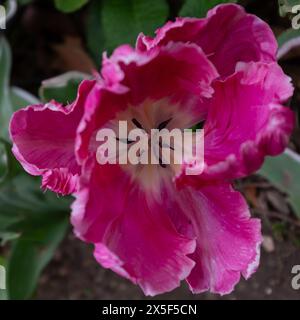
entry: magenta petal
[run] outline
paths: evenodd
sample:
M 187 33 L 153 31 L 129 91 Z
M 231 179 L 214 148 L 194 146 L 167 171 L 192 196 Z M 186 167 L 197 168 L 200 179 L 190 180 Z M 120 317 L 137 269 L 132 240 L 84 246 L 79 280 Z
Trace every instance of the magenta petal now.
M 202 19 L 186 18 L 179 18 L 174 22 L 169 22 L 158 31 L 154 39 L 140 35 L 137 42 L 137 48 L 141 51 L 148 50 L 156 46 L 161 46 L 171 41 L 177 41 L 195 43 L 200 46 L 214 64 L 221 75 L 226 76 L 234 72 L 236 64 L 241 61 L 245 62 L 254 61 L 260 61 L 269 62 L 276 61 L 277 42 L 269 26 L 257 17 L 251 14 L 247 14 L 241 6 L 233 4 L 223 4 L 216 7 L 208 12 L 207 17 Z
M 208 290 L 214 293 L 226 294 L 231 292 L 243 273 L 246 279 L 255 271 L 259 262 L 259 249 L 261 241 L 260 224 L 259 220 L 250 218 L 250 214 L 246 202 L 239 192 L 234 191 L 230 185 L 226 184 L 217 184 L 210 186 L 199 186 L 199 190 L 191 189 L 183 191 L 184 195 L 181 200 L 185 208 L 185 212 L 192 222 L 195 234 L 197 238 L 197 247 L 195 252 L 190 256 L 196 263 L 196 265 L 187 279 L 191 289 L 194 293 L 198 293 Z
M 177 105 L 191 115 L 191 127 L 207 115 L 207 104 L 205 100 L 213 95 L 212 82 L 218 75 L 217 71 L 199 47 L 194 44 L 171 43 L 164 47 L 150 52 L 140 53 L 128 46 L 122 46 L 116 49 L 110 58 L 104 58 L 102 71 L 103 81 L 97 83 L 90 93 L 85 104 L 85 111 L 79 126 L 76 141 L 76 154 L 80 163 L 96 150 L 90 145 L 91 137 L 119 112 L 130 106 L 138 106 L 147 100 L 153 102 L 164 99 L 172 105 Z
M 75 142 L 75 148 L 76 158 L 81 165 L 89 155 L 96 152 L 96 147 L 93 143 L 92 138 L 93 136 L 95 141 L 96 132 L 105 124 L 115 116 L 118 111 L 123 111 L 126 107 L 126 95 L 125 97 L 126 90 L 118 82 L 113 85 L 108 85 L 104 86 L 99 80 L 90 91 L 88 96 L 83 106 L 84 112 L 77 129 L 77 134 Z
M 95 244 L 95 257 L 102 266 L 110 269 L 140 285 L 146 295 L 153 295 L 169 291 L 179 286 L 181 280 L 186 279 L 195 263 L 187 255 L 195 251 L 195 241 L 178 234 L 170 221 L 163 203 L 152 202 L 138 186 L 132 183 L 129 176 L 116 165 L 109 165 L 102 167 L 98 165 L 93 169 L 91 180 L 82 183 L 85 187 L 77 195 L 77 200 L 73 206 L 72 221 L 77 235 L 87 241 Z
M 42 182 L 42 188 L 44 189 L 48 189 L 56 193 L 59 193 L 63 195 L 68 195 L 73 193 L 77 191 L 78 187 L 79 174 L 71 174 L 67 168 L 61 168 L 59 169 L 55 169 L 46 171 L 43 175 Z
M 202 178 L 206 178 L 206 174 L 211 178 L 227 179 L 245 176 L 259 169 L 266 155 L 276 155 L 282 152 L 286 146 L 293 128 L 294 120 L 293 112 L 280 104 L 292 95 L 293 88 L 290 82 L 290 78 L 284 75 L 278 64 L 250 63 L 238 65 L 238 70 L 235 74 L 223 81 L 217 81 L 215 85 L 215 94 L 211 102 L 205 128 L 205 156 L 206 168 Z
M 136 52 L 132 48 L 128 54 L 129 49 L 126 45 L 116 49 L 111 58 L 104 60 L 102 72 L 106 84 L 112 87 L 112 83 L 118 79 L 123 86 L 129 89 L 129 103 L 133 105 L 137 105 L 148 99 L 157 100 L 169 97 L 177 102 L 186 102 L 197 98 L 194 96 L 200 96 L 200 98 L 211 97 L 212 93 L 211 84 L 218 74 L 215 68 L 206 57 L 201 48 L 194 44 L 174 43 L 169 43 L 168 45 L 157 48 L 149 52 Z
M 44 105 L 34 105 L 18 111 L 13 115 L 10 126 L 10 132 L 13 143 L 13 153 L 27 172 L 33 175 L 43 175 L 43 187 L 48 188 L 58 193 L 67 194 L 74 192 L 77 185 L 76 181 L 80 172 L 80 168 L 77 163 L 75 158 L 74 147 L 76 132 L 83 111 L 82 107 L 83 101 L 92 84 L 90 81 L 84 81 L 80 87 L 77 99 L 73 104 L 65 107 L 53 101 Z

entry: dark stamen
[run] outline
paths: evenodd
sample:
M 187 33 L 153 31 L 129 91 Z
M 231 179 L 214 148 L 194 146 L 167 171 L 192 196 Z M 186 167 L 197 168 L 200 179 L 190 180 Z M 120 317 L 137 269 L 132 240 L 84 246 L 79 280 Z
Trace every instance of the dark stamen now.
M 159 147 L 162 148 L 163 148 L 162 142 L 163 141 L 159 140 Z M 167 147 L 171 148 L 170 149 L 174 151 L 175 149 L 171 146 L 165 146 Z
M 144 130 L 144 129 L 140 123 L 137 119 L 133 118 L 132 121 L 133 124 L 138 128 Z
M 168 165 L 164 164 L 161 158 L 159 158 L 159 164 L 162 168 L 166 168 L 167 166 Z
M 160 130 L 164 129 L 169 123 L 172 119 L 173 118 L 171 118 L 167 120 L 162 122 L 163 123 L 160 123 L 157 129 Z
M 122 142 L 123 143 L 130 144 L 134 142 L 134 141 L 127 139 L 121 139 L 117 137 L 116 136 L 116 140 Z

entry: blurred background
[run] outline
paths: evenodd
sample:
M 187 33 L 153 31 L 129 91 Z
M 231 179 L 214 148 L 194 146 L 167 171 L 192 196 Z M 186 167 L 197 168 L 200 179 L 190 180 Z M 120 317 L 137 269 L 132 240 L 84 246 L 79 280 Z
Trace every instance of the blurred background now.
M 63 103 L 71 102 L 76 95 L 77 87 L 81 80 L 90 77 L 93 70 L 98 69 L 103 51 L 111 52 L 118 44 L 129 43 L 134 45 L 138 32 L 152 35 L 154 30 L 168 20 L 180 16 L 204 17 L 210 8 L 221 2 L 237 2 L 243 5 L 249 13 L 254 13 L 269 24 L 277 37 L 280 48 L 278 59 L 285 72 L 292 77 L 295 88 L 295 93 L 289 104 L 297 114 L 297 124 L 286 153 L 276 158 L 269 158 L 262 169 L 255 175 L 236 182 L 236 186 L 246 197 L 253 215 L 262 219 L 264 239 L 260 267 L 250 280 L 240 282 L 232 294 L 222 297 L 210 294 L 192 295 L 185 284 L 171 293 L 155 297 L 163 299 L 300 299 L 300 290 L 292 289 L 292 267 L 300 264 L 300 137 L 299 121 L 300 91 L 300 30 L 291 29 L 291 20 L 295 15 L 288 13 L 294 4 L 300 4 L 300 0 L 255 0 L 233 1 L 203 0 L 20 0 L 0 1 L 6 10 L 6 29 L 0 30 L 0 262 L 7 269 L 6 281 L 7 290 L 0 290 L 0 299 L 146 299 L 140 289 L 111 272 L 100 267 L 94 260 L 91 247 L 74 238 L 68 220 L 72 198 L 59 198 L 50 192 L 43 193 L 40 189 L 40 179 L 28 176 L 13 158 L 7 128 L 12 112 L 29 104 L 48 101 L 53 98 Z

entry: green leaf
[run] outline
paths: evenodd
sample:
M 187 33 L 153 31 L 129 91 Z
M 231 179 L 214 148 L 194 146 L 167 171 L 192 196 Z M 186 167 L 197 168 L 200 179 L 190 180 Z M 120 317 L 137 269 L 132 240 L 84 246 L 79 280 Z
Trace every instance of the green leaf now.
M 102 14 L 102 0 L 97 1 L 93 1 L 90 5 L 87 17 L 86 27 L 86 31 L 87 45 L 90 53 L 97 65 L 100 64 L 102 52 L 105 50 L 105 37 L 103 29 Z
M 238 1 L 218 0 L 186 0 L 179 14 L 180 16 L 199 17 L 205 17 L 207 13 L 207 11 L 214 7 L 215 6 L 222 3 L 235 3 Z
M 285 31 L 279 35 L 277 39 L 278 43 L 279 51 L 278 49 L 277 58 L 279 59 L 281 58 L 290 51 L 296 47 L 300 47 L 300 30 L 292 29 L 292 28 Z
M 8 299 L 7 294 L 7 290 L 1 289 L 0 289 L 0 301 L 2 300 L 6 300 Z M 6 268 L 6 261 L 5 257 L 1 256 L 0 257 L 0 268 L 1 266 L 5 268 Z M 6 275 L 4 275 L 5 277 L 6 279 Z M 1 274 L 0 276 L 1 277 Z M 1 282 L 1 279 L 0 280 Z
M 7 294 L 7 290 L 0 290 L 0 301 L 3 300 L 8 300 Z
M 278 0 L 279 8 L 279 12 L 282 17 L 285 17 L 287 14 L 292 12 L 292 8 L 295 6 L 300 4 L 299 1 L 300 0 Z
M 292 29 L 288 29 L 281 33 L 277 38 L 278 46 L 281 47 L 287 43 L 289 41 L 293 39 L 298 38 L 300 37 L 300 30 L 296 30 L 291 28 Z
M 12 145 L 5 140 L 1 138 L 0 139 L 0 187 L 4 184 L 9 180 L 13 178 L 17 175 L 24 172 L 20 164 L 16 159 L 12 152 Z
M 37 228 L 30 229 L 14 242 L 11 254 L 9 258 L 7 268 L 7 283 L 8 299 L 29 299 L 33 294 L 37 284 L 38 279 L 42 271 L 49 262 L 54 254 L 57 247 L 64 237 L 68 226 L 68 219 L 65 218 L 49 223 L 45 220 L 44 223 Z
M 86 79 L 90 79 L 92 77 L 89 75 L 81 72 L 71 71 L 73 72 L 68 72 L 59 76 L 43 81 L 41 88 L 40 86 L 39 95 L 43 102 L 48 102 L 53 99 L 61 103 L 66 104 L 73 102 L 76 99 L 78 87 L 81 82 Z
M 11 65 L 11 54 L 9 46 L 7 42 L 4 37 L 0 37 L 0 136 L 8 139 L 8 126 L 10 118 L 13 112 L 13 109 L 11 103 L 10 96 L 9 81 Z
M 0 138 L 0 184 L 2 184 L 8 179 L 12 177 L 17 174 L 18 171 L 20 171 L 20 166 L 13 155 L 12 154 L 11 149 L 11 145 L 7 142 L 4 139 Z
M 30 93 L 20 88 L 16 87 L 11 87 L 10 92 L 11 101 L 14 112 L 15 111 L 19 110 L 21 108 L 28 106 L 28 105 L 39 104 L 40 102 L 37 98 Z
M 9 143 L 4 139 L 0 138 L 0 186 L 6 182 L 7 180 L 11 179 L 16 176 L 16 175 L 24 172 L 20 164 L 16 159 L 12 152 L 12 145 Z
M 126 1 L 122 0 L 103 0 L 101 1 L 94 1 L 90 7 L 88 19 L 87 30 L 88 45 L 95 59 L 100 61 L 102 51 L 108 50 L 110 52 L 119 45 L 125 43 L 134 45 L 137 37 L 140 32 L 147 34 L 151 34 L 166 21 L 169 12 L 167 2 L 164 0 L 130 0 Z
M 0 140 L 0 183 L 5 179 L 8 173 L 8 166 L 7 149 L 6 144 L 4 143 Z
M 78 10 L 89 2 L 89 0 L 55 0 L 55 5 L 57 9 L 65 13 L 70 13 L 75 11 Z
M 19 5 L 26 5 L 30 4 L 33 0 L 19 0 L 17 1 Z
M 32 104 L 39 103 L 37 99 L 29 93 L 19 88 L 15 87 L 10 88 L 9 84 L 11 65 L 11 53 L 9 45 L 4 37 L 0 37 L 0 136 L 8 141 L 9 141 L 8 126 L 13 112 L 17 110 L 21 107 L 27 106 L 28 104 Z
M 18 238 L 19 236 L 20 238 L 20 234 L 15 232 L 1 232 L 0 230 L 0 240 L 1 238 L 0 246 L 4 246 L 5 245 L 9 242 Z
M 279 156 L 275 157 L 268 157 L 265 162 L 263 167 L 258 173 L 264 176 L 278 188 L 284 192 L 288 195 L 288 200 L 293 208 L 298 217 L 300 218 L 300 156 L 288 149 L 285 153 Z
M 11 232 L 22 233 L 28 229 L 31 229 L 33 226 L 38 227 L 45 221 L 50 221 L 67 216 L 70 210 L 71 198 L 67 197 L 59 198 L 52 192 L 43 192 L 40 188 L 40 179 L 32 177 L 26 174 L 20 174 L 0 186 L 0 231 L 5 232 Z
M 8 294 L 10 299 L 24 299 L 29 298 L 32 294 L 39 276 L 43 269 L 50 260 L 57 246 L 65 234 L 68 223 L 71 199 L 67 197 L 59 199 L 54 193 L 50 192 L 44 193 L 40 188 L 40 179 L 32 177 L 26 174 L 20 174 L 0 185 L 0 237 L 2 242 L 14 240 L 14 244 L 10 258 L 8 262 L 8 281 L 7 286 Z

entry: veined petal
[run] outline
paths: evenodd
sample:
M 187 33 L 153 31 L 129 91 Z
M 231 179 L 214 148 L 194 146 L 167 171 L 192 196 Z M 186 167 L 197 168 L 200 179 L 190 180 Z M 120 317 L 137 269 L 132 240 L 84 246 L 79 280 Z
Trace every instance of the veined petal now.
M 256 16 L 246 13 L 244 9 L 240 6 L 235 4 L 221 4 L 209 11 L 206 18 L 201 19 L 189 18 L 179 18 L 174 22 L 169 22 L 164 26 L 156 31 L 156 35 L 153 39 L 142 34 L 139 37 L 137 43 L 137 49 L 141 51 L 151 50 L 153 47 L 165 45 L 171 41 L 178 41 L 182 42 L 195 43 L 201 47 L 216 67 L 221 76 L 227 76 L 233 73 L 238 62 L 262 61 L 267 62 L 276 61 L 277 42 L 269 26 L 263 21 Z
M 90 179 L 81 182 L 82 187 L 73 206 L 72 221 L 76 234 L 84 240 L 95 244 L 95 258 L 103 267 L 108 268 L 140 285 L 146 295 L 153 295 L 169 291 L 179 286 L 180 282 L 188 276 L 195 263 L 187 255 L 195 251 L 195 241 L 181 235 L 176 231 L 169 218 L 163 203 L 159 203 L 149 200 L 144 192 L 138 185 L 133 183 L 128 175 L 118 165 L 96 165 L 92 170 Z
M 76 180 L 80 172 L 80 168 L 76 161 L 74 150 L 76 130 L 83 113 L 83 102 L 90 89 L 93 85 L 93 81 L 84 81 L 80 87 L 77 99 L 73 104 L 65 107 L 60 104 L 53 101 L 43 105 L 34 105 L 18 111 L 13 115 L 10 126 L 10 132 L 13 143 L 13 153 L 27 172 L 33 175 L 43 175 L 43 187 L 48 188 L 58 193 L 67 194 L 73 192 L 76 188 Z
M 195 252 L 190 257 L 197 263 L 187 279 L 191 289 L 194 293 L 198 293 L 209 290 L 214 293 L 225 294 L 230 293 L 240 278 L 241 273 L 245 278 L 249 278 L 252 273 L 255 272 L 259 262 L 259 249 L 262 238 L 260 231 L 260 221 L 257 219 L 251 219 L 248 207 L 245 201 L 240 193 L 233 190 L 229 184 L 221 183 L 217 183 L 213 185 L 199 186 L 196 188 L 187 188 L 182 191 L 180 197 L 184 211 L 191 222 L 197 241 L 197 247 Z
M 205 180 L 214 179 L 231 179 L 245 176 L 259 169 L 266 155 L 276 155 L 282 152 L 286 147 L 293 128 L 294 120 L 293 112 L 287 107 L 280 104 L 292 95 L 293 89 L 289 77 L 285 76 L 280 67 L 275 63 L 270 64 L 260 63 L 244 63 L 238 65 L 237 72 L 233 75 L 224 80 L 216 81 L 214 88 L 216 93 L 210 101 L 208 116 L 204 128 L 205 132 L 204 155 L 206 168 L 200 178 Z

